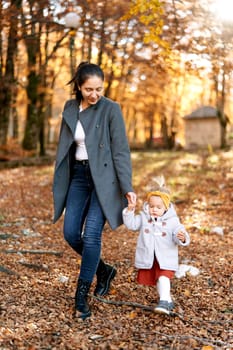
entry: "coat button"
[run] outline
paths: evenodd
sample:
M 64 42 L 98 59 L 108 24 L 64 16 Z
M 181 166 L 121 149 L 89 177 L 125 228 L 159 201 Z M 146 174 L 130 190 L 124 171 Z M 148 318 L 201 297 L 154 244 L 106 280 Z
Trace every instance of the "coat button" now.
M 104 146 L 104 144 L 102 143 L 98 146 L 101 148 L 105 147 Z

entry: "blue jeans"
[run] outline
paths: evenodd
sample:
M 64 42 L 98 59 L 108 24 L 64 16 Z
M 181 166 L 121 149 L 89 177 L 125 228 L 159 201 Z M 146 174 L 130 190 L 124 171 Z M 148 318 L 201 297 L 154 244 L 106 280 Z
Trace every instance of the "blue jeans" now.
M 97 197 L 89 166 L 88 164 L 81 164 L 76 161 L 73 169 L 72 178 L 68 193 L 64 221 L 64 238 L 68 243 L 82 258 L 79 278 L 80 278 L 86 281 L 92 282 L 97 269 L 101 253 L 101 241 L 103 228 L 106 220 Z

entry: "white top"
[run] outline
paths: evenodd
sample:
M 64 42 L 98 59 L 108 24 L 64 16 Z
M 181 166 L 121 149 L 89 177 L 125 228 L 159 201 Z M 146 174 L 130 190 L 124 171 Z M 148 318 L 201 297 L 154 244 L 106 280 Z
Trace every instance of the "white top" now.
M 74 138 L 77 146 L 76 148 L 75 159 L 78 160 L 87 160 L 88 158 L 88 156 L 85 143 L 85 133 L 81 124 L 80 121 L 78 121 L 76 127 Z M 80 105 L 80 112 L 82 111 L 82 107 Z

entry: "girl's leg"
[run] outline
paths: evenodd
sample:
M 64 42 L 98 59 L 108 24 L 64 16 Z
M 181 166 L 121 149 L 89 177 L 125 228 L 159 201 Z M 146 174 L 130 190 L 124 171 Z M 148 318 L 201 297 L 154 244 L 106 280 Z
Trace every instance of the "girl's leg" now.
M 160 276 L 157 282 L 157 288 L 160 300 L 162 300 L 170 302 L 172 301 L 170 292 L 171 288 L 170 278 L 164 276 Z
M 157 288 L 159 296 L 159 300 L 158 304 L 155 309 L 155 312 L 169 315 L 173 308 L 174 308 L 174 304 L 173 304 L 170 292 L 171 287 L 170 278 L 165 276 L 160 276 L 158 279 L 157 284 Z

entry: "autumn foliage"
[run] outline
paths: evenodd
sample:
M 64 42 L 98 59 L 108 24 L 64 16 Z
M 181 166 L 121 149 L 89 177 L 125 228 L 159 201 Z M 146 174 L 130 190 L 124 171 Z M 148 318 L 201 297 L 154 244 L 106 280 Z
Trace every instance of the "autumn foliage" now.
M 136 349 L 144 350 L 157 349 L 229 350 L 233 348 L 232 327 L 233 300 L 232 261 L 232 241 L 233 225 L 231 220 L 233 204 L 233 151 L 211 153 L 205 152 L 192 153 L 178 152 L 133 152 L 134 184 L 138 197 L 138 210 L 147 190 L 153 188 L 153 178 L 162 173 L 166 177 L 168 185 L 172 191 L 172 199 L 181 218 L 191 236 L 191 245 L 180 250 L 180 262 L 196 267 L 200 272 L 196 277 L 189 274 L 181 278 L 173 278 L 172 291 L 176 306 L 174 315 L 169 317 L 153 313 L 153 308 L 157 302 L 156 288 L 137 285 L 135 279 L 134 256 L 137 234 L 129 231 L 123 226 L 113 233 L 107 225 L 103 237 L 103 257 L 109 262 L 116 265 L 118 272 L 108 296 L 99 300 L 94 297 L 91 289 L 90 300 L 93 316 L 84 322 L 78 322 L 73 315 L 74 293 L 80 265 L 80 260 L 64 241 L 62 234 L 62 220 L 52 225 L 52 200 L 51 189 L 53 170 L 51 165 L 5 169 L 0 170 L 0 223 L 1 257 L 0 269 L 1 279 L 0 291 L 1 295 L 0 348 L 6 350 L 37 350 L 54 349 L 58 350 L 97 349 L 121 350 Z

